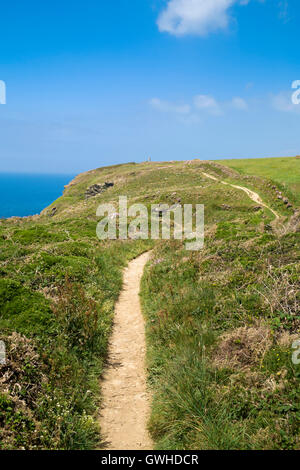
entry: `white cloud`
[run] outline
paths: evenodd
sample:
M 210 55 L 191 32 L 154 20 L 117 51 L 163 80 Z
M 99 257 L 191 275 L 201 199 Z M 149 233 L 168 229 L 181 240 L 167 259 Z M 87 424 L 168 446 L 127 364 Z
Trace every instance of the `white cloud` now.
M 292 99 L 292 92 L 290 93 L 282 92 L 276 95 L 271 95 L 271 103 L 274 109 L 278 111 L 292 113 L 300 113 L 300 104 L 293 104 Z
M 247 110 L 248 108 L 248 106 L 246 102 L 243 98 L 237 97 L 236 97 L 232 99 L 231 103 L 232 107 L 233 107 L 239 110 Z
M 214 97 L 210 95 L 198 95 L 194 97 L 194 104 L 195 106 L 198 110 L 207 111 L 209 114 L 218 115 L 222 114 L 222 110 L 221 107 Z
M 213 31 L 227 29 L 230 19 L 230 9 L 234 4 L 247 5 L 250 0 L 169 0 L 167 6 L 161 13 L 158 18 L 157 24 L 161 32 L 167 32 L 174 35 L 181 36 L 189 34 L 204 36 Z
M 200 117 L 204 117 L 205 115 L 220 116 L 234 108 L 241 111 L 245 111 L 248 110 L 248 106 L 245 100 L 240 97 L 235 97 L 228 101 L 218 101 L 214 96 L 201 94 L 194 96 L 191 104 L 185 104 L 187 103 L 180 104 L 174 103 L 157 98 L 153 98 L 148 102 L 152 107 L 161 112 L 172 113 L 181 116 L 184 120 L 189 122 L 191 121 L 195 122 L 200 120 Z
M 150 101 L 150 105 L 156 109 L 160 111 L 166 112 L 170 112 L 178 114 L 189 114 L 191 110 L 191 108 L 189 105 L 185 104 L 180 105 L 166 101 L 161 100 L 158 98 L 152 98 Z

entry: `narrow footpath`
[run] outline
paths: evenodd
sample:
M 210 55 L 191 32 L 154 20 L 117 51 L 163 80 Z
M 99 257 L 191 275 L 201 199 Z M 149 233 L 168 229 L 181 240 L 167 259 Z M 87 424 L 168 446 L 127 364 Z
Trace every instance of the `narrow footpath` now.
M 108 364 L 104 374 L 101 387 L 103 398 L 103 403 L 100 416 L 100 422 L 102 437 L 105 442 L 105 450 L 150 450 L 154 447 L 147 430 L 147 423 L 150 411 L 150 402 L 146 384 L 145 354 L 146 350 L 144 321 L 141 310 L 139 297 L 140 283 L 144 268 L 150 256 L 150 252 L 147 252 L 130 262 L 124 273 L 123 288 L 115 308 L 114 324 L 109 349 Z
M 236 185 L 223 181 L 220 180 L 215 177 L 214 176 L 207 173 L 203 172 L 203 175 L 211 179 L 221 183 L 225 185 L 228 185 L 232 187 L 243 191 L 247 194 L 250 199 L 262 206 L 266 208 L 272 212 L 276 219 L 279 219 L 279 216 L 277 212 L 270 207 L 264 203 L 260 196 L 255 192 L 245 187 Z

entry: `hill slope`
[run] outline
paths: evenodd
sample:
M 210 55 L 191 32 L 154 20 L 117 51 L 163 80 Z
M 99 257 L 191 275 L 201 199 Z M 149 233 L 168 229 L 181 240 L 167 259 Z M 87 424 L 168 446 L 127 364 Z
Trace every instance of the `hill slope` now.
M 270 158 L 248 159 L 242 159 L 226 160 L 219 162 L 243 174 L 249 174 L 268 178 L 279 184 L 284 191 L 287 192 L 291 199 L 295 200 L 299 207 L 300 201 L 300 157 L 286 157 L 282 158 Z
M 149 370 L 149 380 L 155 394 L 151 424 L 152 435 L 159 448 L 294 448 L 298 446 L 296 393 L 299 370 L 291 361 L 291 342 L 299 331 L 299 217 L 294 203 L 291 209 L 278 197 L 273 184 L 260 177 L 242 175 L 229 168 L 210 162 L 187 162 L 130 164 L 101 168 L 79 175 L 65 190 L 64 194 L 39 216 L 23 219 L 14 218 L 0 222 L 0 319 L 1 339 L 6 343 L 8 360 L 0 369 L 0 420 L 2 448 L 86 449 L 99 446 L 97 412 L 99 405 L 98 379 L 102 372 L 111 328 L 114 305 L 122 285 L 122 269 L 129 260 L 155 246 L 154 257 L 148 266 L 143 281 L 143 302 L 147 323 Z M 205 250 L 189 253 L 180 241 L 122 240 L 99 241 L 96 236 L 98 204 L 106 202 L 117 206 L 119 195 L 127 196 L 129 204 L 140 202 L 150 206 L 153 202 L 205 204 Z M 271 211 L 253 202 L 243 191 L 207 177 L 203 173 L 258 192 L 263 201 L 281 216 L 277 223 Z M 97 196 L 86 199 L 86 190 L 94 184 L 114 183 Z

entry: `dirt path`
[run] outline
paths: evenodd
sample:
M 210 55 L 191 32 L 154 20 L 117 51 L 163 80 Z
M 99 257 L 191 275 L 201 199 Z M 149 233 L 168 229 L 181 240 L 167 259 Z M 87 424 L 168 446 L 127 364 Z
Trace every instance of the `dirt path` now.
M 112 450 L 151 450 L 153 445 L 147 431 L 147 422 L 149 415 L 149 398 L 146 387 L 145 356 L 145 334 L 143 317 L 141 312 L 139 295 L 140 283 L 144 267 L 150 256 L 150 251 L 131 261 L 124 272 L 123 289 L 115 308 L 114 326 L 109 349 L 108 365 L 104 374 L 102 382 L 103 405 L 101 411 L 100 422 L 103 438 L 105 442 L 105 449 Z
M 276 219 L 279 219 L 279 216 L 277 212 L 263 202 L 259 195 L 253 191 L 245 187 L 241 186 L 239 186 L 222 181 L 219 180 L 215 177 L 204 172 L 203 171 L 203 175 L 218 182 L 220 182 L 225 185 L 228 185 L 237 189 L 239 189 L 243 191 L 247 194 L 249 198 L 255 202 L 271 211 L 274 215 Z

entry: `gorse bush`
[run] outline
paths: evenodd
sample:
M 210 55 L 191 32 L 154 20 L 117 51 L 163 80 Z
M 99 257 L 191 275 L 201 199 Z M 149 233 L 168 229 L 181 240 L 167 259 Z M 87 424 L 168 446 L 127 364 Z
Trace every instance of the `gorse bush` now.
M 40 335 L 51 330 L 53 323 L 53 318 L 50 307 L 50 303 L 41 293 L 32 291 L 19 282 L 4 278 L 0 280 L 0 319 L 1 329 L 11 331 L 16 330 L 22 333 L 31 333 L 31 335 Z
M 100 312 L 99 305 L 92 299 L 88 297 L 81 286 L 73 283 L 67 277 L 64 285 L 58 288 L 57 295 L 58 299 L 52 306 L 53 313 L 61 329 L 60 334 L 64 335 L 70 347 L 81 353 L 94 353 L 99 347 L 101 341 L 102 335 L 98 328 L 98 323 Z

